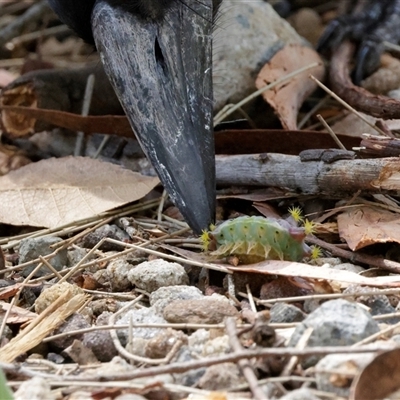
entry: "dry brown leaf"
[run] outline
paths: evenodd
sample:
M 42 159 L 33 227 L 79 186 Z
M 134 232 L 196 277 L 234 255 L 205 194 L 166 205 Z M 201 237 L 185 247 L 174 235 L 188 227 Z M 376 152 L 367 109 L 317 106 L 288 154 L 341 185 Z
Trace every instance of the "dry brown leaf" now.
M 395 242 L 400 243 L 400 232 L 399 228 L 400 222 L 400 218 L 399 214 L 393 213 L 379 208 L 367 207 L 361 207 L 348 210 L 338 215 L 337 219 L 339 232 L 340 237 L 346 241 L 350 249 L 354 251 L 370 245 L 378 243 Z
M 281 50 L 263 67 L 258 76 L 256 82 L 256 87 L 259 89 L 268 84 L 302 67 L 318 62 L 318 66 L 297 75 L 288 82 L 284 82 L 273 89 L 263 93 L 263 97 L 275 111 L 285 129 L 297 130 L 297 112 L 303 102 L 316 88 L 316 84 L 307 77 L 312 73 L 317 79 L 322 80 L 325 72 L 323 63 L 317 52 L 310 48 L 296 44 L 286 46 Z
M 400 349 L 397 348 L 380 354 L 375 357 L 360 373 L 353 381 L 350 394 L 350 400 L 369 400 L 394 399 L 398 399 L 398 391 L 396 397 L 391 396 L 393 393 L 400 390 Z
M 233 271 L 237 271 L 262 274 L 283 276 L 296 277 L 300 277 L 306 279 L 322 279 L 378 287 L 386 286 L 391 287 L 400 287 L 400 276 L 384 276 L 368 278 L 346 270 L 339 270 L 330 268 L 318 267 L 296 262 L 268 260 L 259 263 L 236 267 L 224 264 L 223 266 Z
M 13 305 L 7 319 L 7 324 L 23 324 L 32 320 L 38 316 L 38 314 L 30 311 L 26 309 Z M 10 303 L 0 302 L 0 308 L 1 306 L 0 314 L 1 318 L 5 316 L 10 307 Z
M 82 157 L 68 157 L 56 159 L 49 159 L 27 165 L 0 178 L 0 222 L 15 225 L 26 225 L 52 228 L 75 221 L 90 217 L 133 201 L 140 199 L 150 192 L 159 182 L 158 178 L 144 176 L 113 164 Z
M 323 267 L 313 266 L 304 263 L 275 260 L 270 260 L 248 265 L 241 265 L 237 267 L 219 262 L 215 262 L 215 260 L 210 260 L 210 256 L 205 253 L 197 253 L 184 249 L 169 245 L 163 244 L 162 247 L 190 260 L 206 263 L 213 263 L 221 267 L 224 267 L 234 272 L 237 271 L 270 275 L 274 275 L 308 279 L 321 279 L 331 281 L 335 281 L 351 283 L 370 286 L 381 287 L 387 286 L 392 287 L 400 287 L 400 276 L 390 276 L 368 277 L 359 275 L 353 272 Z M 315 281 L 310 284 L 315 287 Z M 322 282 L 319 287 L 322 287 Z M 324 286 L 327 288 L 330 286 Z

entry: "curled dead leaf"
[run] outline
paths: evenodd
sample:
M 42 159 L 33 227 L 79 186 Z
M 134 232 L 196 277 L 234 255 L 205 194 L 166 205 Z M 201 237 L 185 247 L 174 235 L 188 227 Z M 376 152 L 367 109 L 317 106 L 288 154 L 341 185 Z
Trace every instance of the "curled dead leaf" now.
M 304 100 L 316 89 L 316 84 L 308 78 L 309 74 L 314 75 L 317 79 L 322 80 L 325 72 L 324 66 L 320 57 L 316 51 L 308 47 L 297 44 L 292 44 L 286 46 L 281 50 L 263 67 L 258 76 L 256 82 L 257 89 L 263 88 L 262 87 L 279 79 L 300 68 L 311 64 L 317 62 L 318 66 L 295 76 L 288 82 L 283 83 L 271 90 L 264 92 L 263 96 L 270 106 L 274 109 L 284 128 L 293 130 L 297 129 L 297 113 Z
M 380 354 L 375 357 L 359 374 L 354 380 L 351 388 L 349 400 L 379 400 L 387 398 L 395 399 L 400 397 L 391 397 L 392 394 L 400 390 L 400 349 L 398 348 Z

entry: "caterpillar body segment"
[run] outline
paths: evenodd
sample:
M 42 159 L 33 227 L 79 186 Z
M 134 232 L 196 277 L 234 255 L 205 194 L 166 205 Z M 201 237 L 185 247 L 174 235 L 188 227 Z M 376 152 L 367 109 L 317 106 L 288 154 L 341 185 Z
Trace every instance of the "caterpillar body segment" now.
M 268 259 L 275 259 L 291 261 L 300 261 L 311 253 L 311 249 L 304 243 L 306 232 L 304 228 L 292 225 L 288 221 L 281 219 L 275 219 L 256 216 L 249 217 L 245 216 L 226 221 L 209 232 L 203 233 L 202 239 L 205 249 L 211 252 L 210 254 L 220 258 L 231 256 L 237 256 L 242 263 L 253 263 Z

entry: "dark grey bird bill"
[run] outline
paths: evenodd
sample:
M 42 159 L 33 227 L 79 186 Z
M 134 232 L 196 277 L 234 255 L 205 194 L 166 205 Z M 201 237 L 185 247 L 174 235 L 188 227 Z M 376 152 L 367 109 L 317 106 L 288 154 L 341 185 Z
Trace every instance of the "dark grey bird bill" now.
M 93 36 L 107 74 L 116 92 L 143 149 L 152 163 L 169 195 L 193 230 L 198 233 L 207 228 L 214 219 L 215 205 L 215 172 L 214 143 L 212 125 L 212 36 L 213 0 L 182 0 L 168 1 L 161 15 L 145 17 L 143 13 L 129 12 L 116 1 L 98 0 L 94 5 L 91 18 Z

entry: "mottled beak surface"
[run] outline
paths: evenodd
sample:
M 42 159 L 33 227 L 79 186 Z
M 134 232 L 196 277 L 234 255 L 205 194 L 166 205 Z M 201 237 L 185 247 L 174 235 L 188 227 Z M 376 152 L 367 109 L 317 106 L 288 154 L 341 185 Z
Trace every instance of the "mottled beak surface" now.
M 212 126 L 212 66 L 211 44 L 213 8 L 211 0 L 175 1 L 167 8 L 161 17 L 144 17 L 110 4 L 104 0 L 96 1 L 92 14 L 92 30 L 96 45 L 107 73 L 141 144 L 143 149 L 151 161 L 170 196 L 194 231 L 198 232 L 208 227 L 214 218 L 215 204 L 215 168 Z

